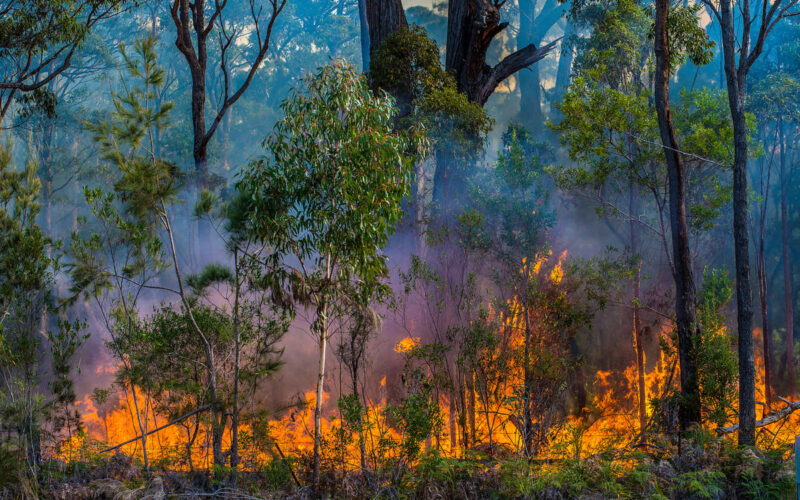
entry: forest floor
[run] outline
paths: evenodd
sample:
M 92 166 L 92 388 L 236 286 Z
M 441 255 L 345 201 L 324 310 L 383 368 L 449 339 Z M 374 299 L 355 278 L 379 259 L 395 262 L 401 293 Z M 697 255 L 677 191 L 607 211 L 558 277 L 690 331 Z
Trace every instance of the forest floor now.
M 796 496 L 793 458 L 788 449 L 763 452 L 757 449 L 738 450 L 729 439 L 716 439 L 705 442 L 683 442 L 680 453 L 668 453 L 647 447 L 625 452 L 614 450 L 579 460 L 540 461 L 522 461 L 511 458 L 493 459 L 476 452 L 458 459 L 426 454 L 411 467 L 396 463 L 383 469 L 381 473 L 363 473 L 337 469 L 333 461 L 328 462 L 321 476 L 322 497 L 348 499 L 581 499 L 626 498 L 681 499 L 790 499 Z M 153 467 L 149 479 L 141 465 L 119 453 L 102 461 L 75 463 L 52 462 L 43 466 L 36 481 L 22 481 L 2 487 L 0 497 L 9 498 L 156 500 L 169 498 L 292 499 L 312 499 L 310 457 L 272 461 L 255 470 L 240 471 L 234 484 L 229 469 L 218 474 L 226 479 L 216 479 L 207 471 L 190 472 Z

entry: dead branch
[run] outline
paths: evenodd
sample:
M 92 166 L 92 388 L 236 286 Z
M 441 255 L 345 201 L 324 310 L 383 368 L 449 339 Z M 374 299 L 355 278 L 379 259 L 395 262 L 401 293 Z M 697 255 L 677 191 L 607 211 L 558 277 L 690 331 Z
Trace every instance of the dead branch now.
M 124 442 L 102 450 L 98 453 L 104 453 L 115 450 L 125 445 L 142 439 L 142 437 L 152 434 L 178 423 L 196 414 L 207 410 L 211 408 L 211 405 L 209 404 L 192 411 L 155 429 L 149 431 L 143 435 L 137 436 Z
M 290 462 L 286 460 L 286 457 L 279 445 L 277 441 L 273 440 L 273 443 L 281 458 L 288 468 L 297 486 L 301 488 L 301 484 Z
M 785 418 L 795 411 L 800 409 L 800 400 L 786 404 L 788 405 L 779 411 L 770 414 L 755 423 L 756 428 L 762 427 L 779 421 Z M 716 429 L 717 434 L 722 435 L 733 433 L 739 429 L 739 423 L 726 427 L 720 427 Z M 784 402 L 786 400 L 780 397 Z

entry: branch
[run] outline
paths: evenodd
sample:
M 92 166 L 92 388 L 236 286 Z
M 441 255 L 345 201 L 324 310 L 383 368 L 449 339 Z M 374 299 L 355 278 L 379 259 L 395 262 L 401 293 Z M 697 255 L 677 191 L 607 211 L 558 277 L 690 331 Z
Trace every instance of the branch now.
M 104 453 L 115 450 L 125 445 L 139 440 L 143 437 L 157 432 L 180 422 L 196 414 L 207 410 L 211 408 L 210 404 L 196 409 L 172 421 L 157 428 L 135 437 L 117 445 L 99 451 L 99 453 Z
M 765 417 L 755 423 L 755 428 L 766 426 L 779 421 L 788 416 L 800 408 L 800 401 L 790 402 L 783 400 L 787 402 L 787 406 L 778 412 L 772 413 Z M 733 433 L 738 430 L 740 424 L 736 424 L 726 427 L 718 427 L 716 430 L 717 434 L 722 435 Z
M 235 93 L 229 97 L 226 95 L 223 103 L 212 123 L 202 140 L 206 145 L 214 134 L 226 112 L 241 96 L 246 91 L 265 57 L 269 49 L 273 27 L 279 15 L 285 7 L 287 0 L 271 0 L 272 11 L 263 40 L 261 39 L 259 23 L 260 11 L 258 16 L 252 20 L 259 35 L 259 50 L 243 82 Z M 255 16 L 254 11 L 251 11 Z
M 488 98 L 499 84 L 507 78 L 517 72 L 528 67 L 542 59 L 555 49 L 556 44 L 564 37 L 559 38 L 541 48 L 537 48 L 533 43 L 507 56 L 490 71 L 490 75 L 482 86 L 478 100 L 479 104 L 484 104 Z

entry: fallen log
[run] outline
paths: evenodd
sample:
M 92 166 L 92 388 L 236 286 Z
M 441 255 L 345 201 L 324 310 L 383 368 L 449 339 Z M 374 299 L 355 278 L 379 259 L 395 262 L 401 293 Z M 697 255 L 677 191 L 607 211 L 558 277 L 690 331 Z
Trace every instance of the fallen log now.
M 127 444 L 129 444 L 142 439 L 143 436 L 147 436 L 154 433 L 176 424 L 196 414 L 207 410 L 211 408 L 210 404 L 194 410 L 157 428 L 149 431 L 143 434 L 111 447 L 102 450 L 98 453 L 104 453 L 115 450 Z
M 791 402 L 791 403 L 782 398 L 781 399 L 787 403 L 787 406 L 777 412 L 771 413 L 754 424 L 756 428 L 772 424 L 781 420 L 800 408 L 800 401 Z M 735 432 L 739 427 L 739 423 L 726 427 L 719 427 L 715 430 L 718 435 L 723 435 Z

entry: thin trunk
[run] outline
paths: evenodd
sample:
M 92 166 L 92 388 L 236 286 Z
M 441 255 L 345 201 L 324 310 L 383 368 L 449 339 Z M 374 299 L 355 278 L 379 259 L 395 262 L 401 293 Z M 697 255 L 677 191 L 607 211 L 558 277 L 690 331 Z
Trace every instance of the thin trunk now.
M 762 216 L 761 225 L 761 232 L 759 238 L 757 273 L 760 304 L 760 308 L 762 323 L 762 329 L 764 369 L 765 400 L 766 408 L 764 412 L 765 416 L 770 411 L 773 399 L 771 386 L 772 382 L 772 373 L 771 342 L 768 317 L 767 288 L 765 254 L 763 230 L 764 221 Z
M 137 421 L 141 434 L 141 438 L 143 457 L 146 475 L 149 476 L 150 473 L 149 468 L 149 464 L 147 450 L 147 432 L 146 415 L 145 418 L 145 423 L 142 422 L 141 414 L 139 409 L 138 398 L 135 386 L 132 382 L 131 385 L 132 394 Z
M 637 261 L 633 283 L 632 326 L 637 362 L 638 404 L 639 428 L 641 435 L 641 441 L 645 442 L 646 414 L 646 408 L 645 361 L 640 312 L 641 292 L 641 261 Z M 639 248 L 638 235 L 638 226 L 636 220 L 638 208 L 636 203 L 638 194 L 635 183 L 631 182 L 629 188 L 629 209 L 632 219 L 630 223 L 630 234 L 631 254 L 638 259 Z
M 457 382 L 458 391 L 459 417 L 458 421 L 461 432 L 462 454 L 466 452 L 471 446 L 470 436 L 468 428 L 468 424 L 467 405 L 466 401 L 467 397 L 467 388 L 466 375 L 463 370 L 459 368 L 457 371 L 458 384 Z
M 733 190 L 733 229 L 735 258 L 739 371 L 739 417 L 738 440 L 740 446 L 755 446 L 755 375 L 752 318 L 752 299 L 750 278 L 749 237 L 747 224 L 748 212 L 747 158 L 748 152 L 746 119 L 744 110 L 747 64 L 749 53 L 749 24 L 745 23 L 747 33 L 742 34 L 741 43 L 737 44 L 732 0 L 721 0 L 720 7 L 725 74 L 728 99 L 733 125 L 734 141 Z M 742 9 L 749 16 L 749 2 Z M 739 65 L 735 60 L 739 52 Z
M 476 404 L 474 375 L 474 371 L 471 370 L 467 375 L 467 410 L 468 414 L 469 436 L 470 441 L 473 447 L 477 444 L 476 439 Z
M 522 428 L 524 451 L 525 458 L 531 458 L 533 451 L 533 441 L 532 436 L 533 430 L 531 405 L 532 391 L 532 377 L 530 364 L 532 332 L 531 331 L 527 307 L 527 282 L 525 283 L 524 298 L 525 302 L 522 307 L 524 326 L 524 346 L 523 369 L 523 390 L 524 394 L 523 403 L 523 415 Z M 529 273 L 527 265 L 522 272 Z
M 239 426 L 239 387 L 240 365 L 240 271 L 239 263 L 238 249 L 234 248 L 234 266 L 236 274 L 234 304 L 234 376 L 233 399 L 233 408 L 231 428 L 231 466 L 234 472 L 234 482 L 236 479 L 236 473 L 239 461 L 239 438 L 238 434 Z
M 655 103 L 658 117 L 659 129 L 668 169 L 670 220 L 672 239 L 674 267 L 674 278 L 676 285 L 676 319 L 681 379 L 681 391 L 680 422 L 681 430 L 685 431 L 700 421 L 700 405 L 694 342 L 696 337 L 695 290 L 688 237 L 688 228 L 686 214 L 686 174 L 672 120 L 669 97 L 670 60 L 667 21 L 669 10 L 669 0 L 656 0 L 656 9 L 654 50 L 656 57 L 655 86 Z
M 790 255 L 789 240 L 788 206 L 787 185 L 788 181 L 785 162 L 785 135 L 782 114 L 779 118 L 780 150 L 780 207 L 782 242 L 782 257 L 783 263 L 785 322 L 786 349 L 785 356 L 786 374 L 788 381 L 788 391 L 790 395 L 796 392 L 793 328 L 794 324 L 793 304 L 792 264 Z
M 323 298 L 319 307 L 318 313 L 319 335 L 319 349 L 318 372 L 316 391 L 316 397 L 314 419 L 315 427 L 313 461 L 312 488 L 315 498 L 320 496 L 319 486 L 321 459 L 321 427 L 322 401 L 324 390 L 324 382 L 328 329 L 328 306 L 327 301 Z M 331 257 L 329 252 L 326 256 L 326 270 L 325 275 L 326 281 L 331 277 Z

